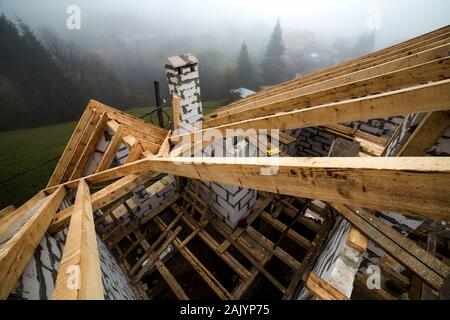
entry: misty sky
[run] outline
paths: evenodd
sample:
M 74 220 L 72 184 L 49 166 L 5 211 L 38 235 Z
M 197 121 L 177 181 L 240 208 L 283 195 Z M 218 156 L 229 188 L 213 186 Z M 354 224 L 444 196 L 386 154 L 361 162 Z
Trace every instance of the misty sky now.
M 101 17 L 107 16 L 113 19 L 117 19 L 118 27 L 125 24 L 131 26 L 135 24 L 147 29 L 151 34 L 153 26 L 158 33 L 167 30 L 174 34 L 192 33 L 219 34 L 224 30 L 235 30 L 239 32 L 249 30 L 259 30 L 268 34 L 279 17 L 285 31 L 299 31 L 306 30 L 315 31 L 319 37 L 332 39 L 338 37 L 355 37 L 367 28 L 367 21 L 370 7 L 376 6 L 380 11 L 380 26 L 376 47 L 380 47 L 421 34 L 450 23 L 450 0 L 378 0 L 262 0 L 163 0 L 159 1 L 133 0 L 41 0 L 37 1 L 21 0 L 0 0 L 0 10 L 11 16 L 15 13 L 32 26 L 49 26 L 56 30 L 64 30 L 67 16 L 65 12 L 68 5 L 75 4 L 80 6 L 82 14 L 82 28 L 84 32 L 97 32 L 102 27 L 95 23 Z

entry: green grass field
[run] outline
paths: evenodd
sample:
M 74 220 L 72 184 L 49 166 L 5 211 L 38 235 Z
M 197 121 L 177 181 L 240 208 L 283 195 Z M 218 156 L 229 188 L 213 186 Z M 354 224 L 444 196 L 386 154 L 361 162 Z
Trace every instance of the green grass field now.
M 61 155 L 78 121 L 74 121 L 45 127 L 17 130 L 0 133 L 0 209 L 6 206 L 13 204 L 17 207 L 23 203 L 45 187 L 56 165 L 58 160 L 56 159 L 30 172 L 21 174 L 44 163 L 50 159 L 57 157 Z M 153 106 L 145 108 L 126 110 L 126 112 L 137 117 L 141 117 L 153 110 Z M 204 103 L 204 113 L 207 114 L 223 104 L 214 101 Z M 171 108 L 165 108 L 166 112 L 171 116 L 172 113 Z M 148 117 L 144 119 L 148 121 Z

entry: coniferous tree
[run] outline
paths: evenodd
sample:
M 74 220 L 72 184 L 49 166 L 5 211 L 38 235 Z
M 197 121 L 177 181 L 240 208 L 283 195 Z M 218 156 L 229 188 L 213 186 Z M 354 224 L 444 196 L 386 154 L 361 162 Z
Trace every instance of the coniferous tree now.
M 254 70 L 251 62 L 249 57 L 248 48 L 246 42 L 244 41 L 241 46 L 238 59 L 238 68 L 239 84 L 240 86 L 253 89 L 255 85 L 255 81 Z
M 0 14 L 0 100 L 1 104 L 0 113 L 0 131 L 24 127 L 39 126 L 72 120 L 79 116 L 84 107 L 80 98 L 70 80 L 63 76 L 51 56 L 42 45 L 31 30 L 19 18 L 16 24 L 7 19 L 4 14 Z
M 262 62 L 262 76 L 264 84 L 273 84 L 281 82 L 286 80 L 286 63 L 284 59 L 285 47 L 283 42 L 281 25 L 279 20 L 278 20 L 272 34 L 266 50 L 265 56 Z

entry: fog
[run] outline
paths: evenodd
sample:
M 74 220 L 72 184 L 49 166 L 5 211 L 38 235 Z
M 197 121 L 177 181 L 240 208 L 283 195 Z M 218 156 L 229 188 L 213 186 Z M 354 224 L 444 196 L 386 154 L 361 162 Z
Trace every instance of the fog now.
M 245 37 L 263 35 L 268 36 L 277 18 L 280 19 L 285 32 L 304 30 L 315 31 L 317 37 L 322 37 L 327 40 L 337 37 L 353 37 L 366 28 L 370 7 L 377 6 L 380 11 L 380 18 L 377 47 L 385 46 L 393 42 L 420 34 L 448 24 L 450 19 L 450 2 L 446 0 L 391 0 L 375 1 L 353 0 L 219 0 L 212 1 L 180 0 L 149 1 L 145 0 L 41 0 L 37 1 L 21 0 L 0 0 L 0 10 L 9 15 L 16 14 L 33 26 L 45 25 L 61 31 L 65 30 L 65 22 L 67 18 L 66 8 L 73 3 L 81 8 L 82 18 L 82 30 L 72 31 L 81 34 L 106 34 L 109 28 L 113 30 L 123 28 L 133 31 L 140 31 L 136 37 L 163 33 L 168 38 L 186 35 L 209 35 L 219 42 L 223 36 L 234 32 L 237 44 Z M 246 39 L 251 45 L 252 39 Z
M 37 1 L 21 0 L 0 0 L 0 11 L 13 21 L 16 14 L 35 31 L 44 27 L 55 32 L 63 39 L 71 42 L 82 50 L 99 55 L 135 99 L 124 102 L 128 107 L 149 100 L 146 90 L 151 87 L 152 79 L 164 81 L 163 65 L 166 57 L 190 51 L 200 59 L 201 79 L 207 79 L 209 83 L 204 92 L 207 99 L 222 99 L 230 84 L 223 82 L 215 82 L 215 78 L 232 78 L 230 70 L 236 69 L 236 61 L 242 42 L 246 42 L 255 70 L 259 66 L 274 26 L 279 18 L 282 28 L 288 66 L 288 78 L 354 57 L 350 52 L 359 37 L 375 30 L 375 39 L 372 47 L 368 46 L 367 51 L 379 49 L 449 24 L 450 18 L 450 1 L 446 0 L 338 0 L 218 0 L 214 1 L 182 0 L 149 1 L 141 0 L 41 0 Z M 65 11 L 69 5 L 78 5 L 81 11 L 81 30 L 70 30 L 65 26 L 68 15 Z M 337 51 L 344 47 L 348 48 L 345 54 Z

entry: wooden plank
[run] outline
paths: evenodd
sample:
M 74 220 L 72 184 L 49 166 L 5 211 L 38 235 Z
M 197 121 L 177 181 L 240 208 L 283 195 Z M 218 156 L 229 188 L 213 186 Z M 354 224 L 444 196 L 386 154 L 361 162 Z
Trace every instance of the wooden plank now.
M 384 223 L 382 221 L 366 210 L 362 209 L 358 209 L 357 214 L 364 219 L 369 222 L 378 230 L 391 239 L 405 250 L 411 254 L 416 257 L 426 265 L 444 278 L 450 277 L 450 267 L 417 245 L 415 242 L 408 238 L 403 236 L 395 230 Z M 397 256 L 390 255 L 395 258 Z
M 175 239 L 181 231 L 183 227 L 178 226 L 167 238 L 161 246 L 155 251 L 151 251 L 151 253 L 140 266 L 141 268 L 133 278 L 134 283 L 138 282 L 145 274 L 154 264 L 159 258 L 167 248 Z M 164 237 L 171 231 L 168 227 L 165 231 Z M 130 271 L 131 274 L 133 274 L 134 266 Z
M 144 150 L 140 142 L 137 143 L 129 149 L 129 153 L 126 159 L 125 164 L 128 164 L 135 161 L 139 159 L 144 151 Z
M 156 267 L 161 275 L 165 280 L 178 299 L 183 300 L 189 300 L 188 296 L 172 274 L 167 268 L 161 260 L 157 260 L 155 264 Z
M 311 241 L 310 241 L 292 229 L 291 228 L 287 229 L 288 226 L 283 223 L 280 221 L 272 217 L 272 216 L 265 211 L 261 213 L 261 218 L 268 223 L 277 230 L 281 232 L 287 230 L 286 233 L 287 236 L 301 246 L 307 249 L 311 245 Z
M 64 170 L 64 172 L 62 176 L 61 181 L 69 181 L 74 171 L 79 159 L 87 147 L 91 137 L 95 132 L 98 123 L 101 119 L 103 114 L 101 114 L 98 110 L 94 109 L 91 117 L 81 136 L 79 141 L 73 152 L 70 160 L 68 164 Z
M 110 132 L 112 135 L 117 134 L 115 133 L 119 130 L 120 124 L 118 122 L 114 120 L 111 120 L 107 122 L 107 127 Z
M 101 137 L 103 135 L 106 128 L 107 115 L 103 114 L 97 124 L 93 131 L 87 144 L 78 160 L 72 173 L 69 180 L 73 180 L 81 177 L 94 152 Z
M 52 187 L 60 183 L 61 183 L 61 179 L 65 169 L 67 166 L 78 143 L 87 124 L 91 116 L 96 103 L 91 100 L 82 115 L 72 135 L 61 156 L 47 185 L 47 188 Z
M 347 74 L 361 70 L 370 69 L 373 65 L 382 64 L 387 59 L 380 60 L 380 55 L 391 48 L 389 48 L 372 53 L 373 56 L 379 56 L 375 61 L 372 59 L 373 64 L 369 65 L 366 58 L 370 56 L 362 57 L 334 66 L 323 69 L 306 75 L 298 79 L 292 80 L 273 87 L 269 89 L 263 90 L 243 99 L 240 100 L 220 109 L 212 114 L 212 116 L 226 112 L 232 112 L 236 107 L 245 105 L 262 99 L 267 96 L 272 96 L 295 88 L 304 86 L 309 83 L 322 81 L 336 77 L 342 74 Z M 430 48 L 429 46 L 425 47 L 423 46 L 424 42 L 422 41 L 419 46 L 419 52 Z M 403 55 L 396 55 L 392 58 L 392 52 L 390 57 L 387 61 L 401 58 Z M 338 72 L 352 64 L 357 67 L 344 70 L 347 72 Z M 410 51 L 410 53 L 403 56 L 409 56 L 416 54 Z M 405 47 L 411 42 L 404 42 L 405 43 L 401 45 Z M 365 61 L 362 63 L 357 63 L 360 61 Z M 435 45 L 431 47 L 437 47 Z
M 92 174 L 83 178 L 91 185 L 94 185 L 98 183 L 111 180 L 132 174 L 139 174 L 147 171 L 151 169 L 151 164 L 147 160 L 149 159 L 142 159 L 131 163 L 123 165 L 113 168 L 105 170 L 101 172 Z M 57 187 L 62 186 L 71 189 L 75 189 L 81 179 L 80 178 L 55 186 L 43 190 L 48 194 L 52 193 Z
M 370 119 L 387 117 L 415 113 L 445 110 L 449 108 L 450 92 L 450 79 L 438 81 L 383 93 L 370 95 L 366 97 L 352 99 L 339 102 L 320 105 L 309 108 L 280 113 L 226 124 L 194 132 L 171 137 L 172 141 L 196 141 L 194 137 L 207 137 L 216 136 L 219 132 L 225 137 L 229 138 L 243 134 L 241 130 L 274 129 L 293 129 Z M 210 142 L 205 140 L 205 144 Z
M 368 289 L 367 284 L 368 275 L 363 275 L 365 276 L 357 276 L 355 282 L 355 284 L 360 286 L 364 290 L 369 293 L 373 295 L 375 299 L 384 300 L 398 300 L 383 288 L 377 289 L 378 288 Z
M 262 158 L 186 158 L 178 157 L 175 164 L 172 158 L 147 158 L 86 177 L 86 181 L 92 184 L 126 175 L 152 170 L 196 179 L 228 184 L 275 193 L 347 204 L 356 206 L 416 215 L 427 218 L 446 221 L 450 219 L 450 199 L 448 195 L 450 188 L 450 159 L 445 157 L 416 157 L 398 158 L 394 157 L 334 158 L 315 157 L 307 158 L 276 157 Z M 269 176 L 265 175 L 261 168 L 278 168 L 274 175 Z M 72 189 L 77 179 L 62 185 Z M 404 185 L 410 185 L 410 181 L 415 181 L 414 186 L 405 190 Z M 45 190 L 50 193 L 55 187 Z M 387 185 L 384 181 L 391 181 Z
M 177 249 L 200 276 L 216 294 L 220 298 L 224 300 L 232 298 L 230 294 L 223 286 L 211 273 L 198 259 L 187 247 L 178 248 L 181 243 L 181 239 L 177 238 L 174 241 L 175 246 Z M 158 226 L 162 231 L 167 227 L 163 221 L 158 217 L 154 218 Z M 168 233 L 171 235 L 172 231 Z
M 206 245 L 207 245 L 226 263 L 243 279 L 246 279 L 251 276 L 250 272 L 238 261 L 234 257 L 234 256 L 227 252 L 220 252 L 219 249 L 220 245 L 214 238 L 210 236 L 208 232 L 200 228 L 200 226 L 191 217 L 187 215 L 183 215 L 182 218 L 185 223 L 192 229 L 196 232 L 198 231 L 198 235 Z M 180 243 L 180 247 L 184 246 L 186 239 Z
M 146 152 L 150 152 L 153 154 L 157 154 L 160 148 L 160 145 L 156 143 L 143 139 L 139 139 L 139 141 L 145 153 Z
M 151 171 L 140 174 L 131 174 L 113 183 L 98 191 L 92 195 L 92 204 L 94 212 L 117 200 L 128 193 L 136 187 L 146 182 L 156 175 Z M 53 234 L 63 229 L 68 226 L 72 212 L 73 206 L 67 208 L 62 210 L 55 215 L 47 231 L 48 233 Z
M 0 224 L 2 220 L 3 219 L 11 213 L 15 211 L 16 209 L 14 205 L 10 205 L 0 210 Z
M 367 250 L 368 240 L 368 239 L 361 234 L 356 228 L 352 227 L 350 231 L 346 241 L 347 245 L 348 245 L 362 254 Z
M 65 244 L 62 258 L 52 297 L 53 300 L 104 300 L 104 294 L 98 249 L 89 187 L 85 181 L 81 180 L 77 192 L 70 224 Z
M 254 257 L 251 252 L 238 241 L 233 239 L 228 233 L 224 232 L 220 225 L 220 221 L 214 219 L 211 223 L 244 257 L 252 263 L 254 267 L 258 269 L 275 287 L 283 293 L 285 293 L 286 290 L 282 284 L 266 270 L 262 264 L 256 259 Z
M 110 167 L 116 155 L 117 151 L 119 147 L 122 142 L 122 140 L 124 133 L 122 128 L 124 127 L 120 126 L 119 127 L 109 143 L 105 152 L 100 162 L 97 167 L 95 172 L 97 173 L 107 169 Z
M 249 226 L 246 230 L 246 234 L 247 234 L 253 239 L 258 242 L 261 246 L 270 252 L 278 258 L 284 263 L 292 269 L 295 270 L 299 269 L 302 264 L 298 261 L 280 247 L 274 247 L 274 243 L 268 239 L 263 235 L 253 228 L 254 227 Z
M 340 205 L 332 204 L 336 211 L 352 224 L 356 228 L 364 235 L 373 241 L 389 254 L 420 277 L 434 288 L 439 288 L 443 282 L 443 277 L 434 270 L 430 268 L 429 264 L 424 264 L 420 259 L 427 255 L 424 250 L 425 254 L 413 255 L 402 247 L 392 239 L 384 234 L 372 225 L 373 222 L 379 219 L 373 216 L 370 223 L 359 216 L 356 212 L 344 205 Z M 396 238 L 396 240 L 401 242 L 400 238 Z M 409 239 L 404 238 L 405 241 Z M 436 265 L 437 261 L 433 264 Z
M 448 111 L 439 111 L 435 112 L 429 112 L 416 128 L 400 151 L 398 156 L 423 156 L 429 148 L 446 132 L 450 125 L 450 115 Z
M 365 67 L 355 69 L 340 73 L 328 74 L 326 78 L 322 79 L 307 80 L 303 77 L 296 80 L 303 82 L 302 85 L 287 88 L 281 85 L 277 87 L 277 92 L 268 95 L 257 97 L 258 93 L 253 96 L 253 102 L 247 102 L 245 98 L 235 103 L 240 105 L 230 108 L 225 107 L 207 116 L 205 123 L 208 123 L 210 119 L 221 117 L 247 109 L 248 110 L 259 106 L 269 102 L 274 102 L 283 100 L 299 94 L 309 93 L 339 86 L 371 77 L 378 76 L 404 68 L 410 67 L 437 59 L 447 57 L 449 46 L 445 41 L 435 45 L 423 47 L 414 53 L 410 51 L 407 55 L 402 54 L 382 62 L 370 64 Z
M 410 157 L 406 158 L 386 157 L 372 157 L 362 158 L 358 157 L 308 158 L 273 157 L 265 158 L 183 158 L 179 157 L 175 164 L 172 159 L 158 158 L 147 159 L 153 170 L 196 179 L 228 184 L 248 188 L 318 200 L 344 203 L 356 206 L 416 215 L 423 217 L 446 221 L 450 220 L 450 199 L 447 195 L 450 191 L 450 158 L 440 157 Z M 261 168 L 271 168 L 276 167 L 277 171 L 269 176 L 262 174 Z M 403 187 L 410 184 L 414 180 L 414 185 L 407 189 Z
M 272 201 L 275 197 L 272 195 L 270 195 L 265 198 L 259 197 L 258 198 L 253 209 L 250 213 L 246 218 L 246 223 L 247 225 L 251 225 L 256 218 L 261 214 Z M 237 239 L 241 234 L 245 232 L 245 228 L 240 227 L 238 226 L 233 233 L 232 236 L 233 239 Z M 226 240 L 221 244 L 219 251 L 223 252 L 232 244 Z
M 436 251 L 437 235 L 435 232 L 431 232 L 428 234 L 427 245 L 427 251 L 430 255 L 434 256 L 436 255 Z M 422 286 L 421 296 L 422 300 L 436 300 L 437 297 L 433 294 L 433 291 L 431 287 L 424 283 Z
M 35 251 L 51 221 L 52 217 L 55 213 L 63 199 L 66 192 L 64 187 L 59 187 L 53 194 L 47 197 L 37 211 L 20 228 L 6 243 L 2 243 L 0 249 L 0 299 L 6 299 L 16 284 L 18 280 Z
M 0 237 L 7 231 L 15 224 L 33 207 L 40 201 L 46 197 L 45 192 L 38 192 L 34 197 L 30 199 L 17 209 L 7 215 L 0 220 Z
M 158 157 L 168 157 L 169 155 L 170 147 L 170 143 L 171 131 L 169 131 L 160 148 L 157 154 Z
M 153 262 L 149 265 L 146 261 L 151 256 L 155 258 L 154 252 L 158 247 L 161 242 L 165 239 L 167 235 L 175 226 L 178 222 L 181 217 L 181 214 L 178 215 L 167 227 L 158 237 L 152 244 L 148 250 L 143 254 L 135 265 L 131 269 L 129 273 L 131 275 L 135 274 L 141 266 L 141 268 L 136 277 L 138 281 L 149 269 L 153 264 L 155 260 L 149 259 Z M 177 235 L 183 229 L 179 226 L 176 230 Z M 164 248 L 161 252 L 157 257 L 166 249 Z
M 306 88 L 302 88 L 293 93 L 290 93 L 289 98 L 270 102 L 252 109 L 245 108 L 238 112 L 233 113 L 220 118 L 211 119 L 205 122 L 205 127 L 213 127 L 229 123 L 265 116 L 279 112 L 283 112 L 335 102 L 382 92 L 387 90 L 398 89 L 421 84 L 426 82 L 447 79 L 450 75 L 450 58 L 446 57 L 441 59 L 379 75 L 354 82 L 332 87 L 317 91 L 311 92 Z
M 319 256 L 322 252 L 329 234 L 331 231 L 335 221 L 331 216 L 331 215 L 327 213 L 319 231 L 315 236 L 311 246 L 308 249 L 302 261 L 302 266 L 296 271 L 292 277 L 289 285 L 286 290 L 285 294 L 283 296 L 282 300 L 291 300 L 294 296 L 296 290 L 297 290 L 299 283 L 302 279 L 305 281 L 307 280 L 305 279 L 313 268 L 316 261 Z
M 173 95 L 172 99 L 173 117 L 173 129 L 174 131 L 178 129 L 179 128 L 180 120 L 180 99 L 178 96 L 174 95 Z
M 311 272 L 306 282 L 306 287 L 313 295 L 317 297 L 321 300 L 350 300 L 346 296 L 316 274 Z
M 125 135 L 122 140 L 125 145 L 126 145 L 128 149 L 130 149 L 140 142 L 132 135 Z

